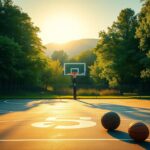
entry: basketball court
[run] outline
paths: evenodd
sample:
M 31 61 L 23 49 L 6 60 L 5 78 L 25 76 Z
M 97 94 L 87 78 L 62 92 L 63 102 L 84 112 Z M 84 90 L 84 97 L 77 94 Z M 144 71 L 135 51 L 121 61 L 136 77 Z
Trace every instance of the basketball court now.
M 92 149 L 97 150 L 101 149 L 104 150 L 111 149 L 118 150 L 122 149 L 123 150 L 131 149 L 135 150 L 150 149 L 150 137 L 144 142 L 140 143 L 136 143 L 129 137 L 128 132 L 128 128 L 131 123 L 137 121 L 141 121 L 147 124 L 150 130 L 150 100 L 123 99 L 99 99 L 95 100 L 91 99 L 86 100 L 57 99 L 39 99 L 35 100 L 29 99 L 18 99 L 10 100 L 4 99 L 0 101 L 0 149 L 5 150 L 30 150 L 28 149 L 37 150 L 48 150 L 46 149 L 55 150 L 90 150 Z M 101 124 L 101 119 L 102 115 L 108 111 L 112 111 L 117 112 L 121 119 L 120 125 L 115 132 L 107 132 Z
M 64 75 L 68 76 L 72 76 L 73 99 L 4 99 L 0 100 L 0 149 L 5 150 L 49 150 L 95 150 L 121 150 L 119 149 L 125 150 L 130 149 L 135 150 L 150 149 L 150 137 L 148 137 L 146 141 L 141 143 L 134 142 L 130 137 L 128 133 L 129 125 L 134 122 L 139 121 L 145 123 L 150 130 L 150 101 L 142 99 L 87 99 L 78 99 L 77 94 L 76 88 L 77 84 L 76 76 L 86 76 L 86 63 L 64 63 Z M 102 126 L 101 121 L 102 116 L 107 112 L 111 111 L 116 112 L 119 116 L 121 120 L 120 126 L 114 131 L 108 131 Z

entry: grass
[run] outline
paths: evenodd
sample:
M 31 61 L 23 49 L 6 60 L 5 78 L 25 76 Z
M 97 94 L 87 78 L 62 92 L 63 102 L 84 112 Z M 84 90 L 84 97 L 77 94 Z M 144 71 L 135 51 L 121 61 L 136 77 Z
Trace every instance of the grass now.
M 78 91 L 78 95 L 85 96 L 99 96 L 100 94 L 99 90 L 93 89 L 79 89 Z
M 45 93 L 41 92 L 17 92 L 19 93 L 6 94 L 0 95 L 0 99 L 71 99 L 74 97 L 71 95 L 63 95 L 59 94 L 59 95 L 48 93 L 50 92 L 43 92 Z M 82 96 L 77 96 L 77 98 L 82 99 L 150 99 L 150 96 L 141 96 L 131 95 L 115 96 L 104 96 L 88 95 L 80 95 Z
M 89 98 L 94 99 L 150 99 L 150 96 L 78 96 L 78 98 L 85 99 L 91 99 Z
M 99 93 L 101 96 L 113 96 L 120 95 L 120 91 L 113 89 L 102 89 L 104 90 L 100 90 Z

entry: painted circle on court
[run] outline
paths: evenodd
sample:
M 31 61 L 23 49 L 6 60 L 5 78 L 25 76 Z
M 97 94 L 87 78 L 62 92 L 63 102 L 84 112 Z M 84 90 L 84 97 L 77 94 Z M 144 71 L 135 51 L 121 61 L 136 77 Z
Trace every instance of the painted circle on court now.
M 77 119 L 64 118 L 48 117 L 45 121 L 41 122 L 36 122 L 32 124 L 33 127 L 40 128 L 46 128 L 61 129 L 76 129 L 87 128 L 96 126 L 96 122 L 91 120 L 93 119 L 90 117 L 80 117 Z M 62 123 L 66 122 L 67 123 L 62 125 L 61 122 L 64 122 Z M 59 122 L 60 124 L 57 123 Z M 70 123 L 69 125 L 67 124 Z

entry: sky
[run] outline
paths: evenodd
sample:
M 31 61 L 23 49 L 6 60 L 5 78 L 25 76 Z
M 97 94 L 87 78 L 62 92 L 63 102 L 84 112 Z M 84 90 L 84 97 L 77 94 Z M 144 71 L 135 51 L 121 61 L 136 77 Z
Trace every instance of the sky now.
M 98 38 L 98 36 L 99 32 L 103 30 L 107 30 L 107 27 L 111 26 L 113 22 L 117 19 L 117 17 L 122 9 L 128 8 L 132 8 L 137 14 L 140 10 L 142 5 L 139 0 L 13 0 L 15 4 L 21 7 L 24 12 L 28 13 L 28 14 L 31 18 L 35 25 L 39 27 L 41 32 L 40 31 L 39 35 L 42 40 L 44 44 L 55 42 L 56 43 L 60 43 L 67 42 L 73 40 L 87 38 Z

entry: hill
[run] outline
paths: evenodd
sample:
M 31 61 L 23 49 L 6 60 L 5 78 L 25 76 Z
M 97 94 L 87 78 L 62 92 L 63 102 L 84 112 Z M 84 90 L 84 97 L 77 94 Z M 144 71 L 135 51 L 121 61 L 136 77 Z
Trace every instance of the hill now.
M 62 44 L 52 43 L 45 45 L 46 49 L 46 54 L 50 56 L 53 52 L 53 51 L 58 50 L 64 50 L 68 55 L 70 57 L 77 55 L 82 52 L 93 48 L 96 47 L 98 40 L 99 39 L 81 39 L 79 40 L 75 40 L 65 43 Z

